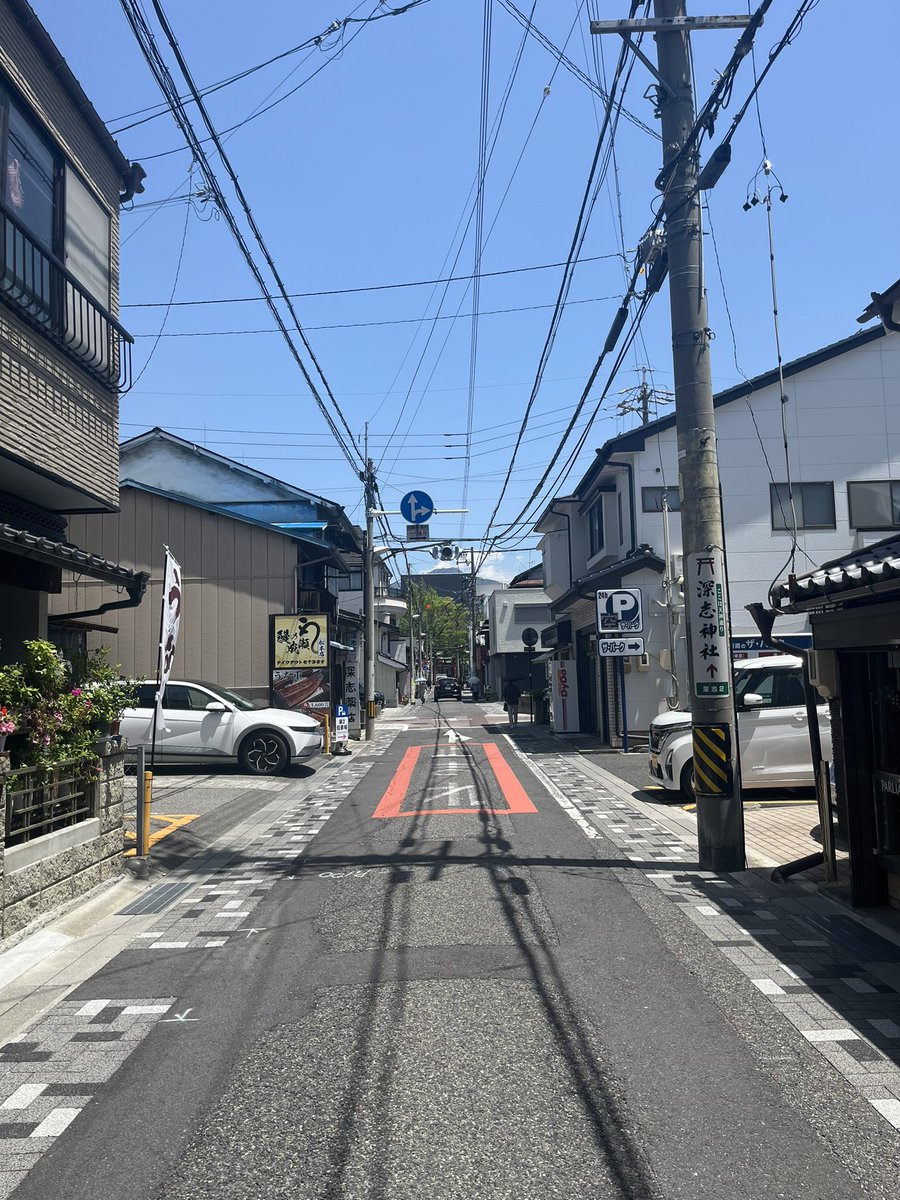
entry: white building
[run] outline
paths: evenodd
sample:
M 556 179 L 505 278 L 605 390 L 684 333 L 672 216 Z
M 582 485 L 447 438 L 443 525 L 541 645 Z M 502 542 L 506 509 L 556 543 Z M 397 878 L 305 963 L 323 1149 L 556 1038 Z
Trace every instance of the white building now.
M 744 654 L 762 644 L 745 605 L 767 599 L 773 581 L 856 550 L 900 528 L 900 338 L 879 325 L 785 365 L 783 397 L 777 370 L 748 381 L 714 397 L 735 652 Z M 612 745 L 621 744 L 624 715 L 629 731 L 646 732 L 650 721 L 674 697 L 682 708 L 689 706 L 682 610 L 683 588 L 675 416 L 670 415 L 606 442 L 571 496 L 555 497 L 539 520 L 545 584 L 556 628 L 546 639 L 560 659 L 575 659 L 582 731 L 597 733 Z M 604 659 L 597 656 L 596 591 L 609 588 L 642 589 L 646 658 Z M 779 636 L 809 644 L 808 620 L 798 616 L 779 623 Z M 664 556 L 664 494 L 669 507 L 670 563 Z
M 544 687 L 545 673 L 544 665 L 534 662 L 543 650 L 539 635 L 551 624 L 550 597 L 543 587 L 534 585 L 535 581 L 526 579 L 519 583 L 513 582 L 510 586 L 495 588 L 487 598 L 486 613 L 489 630 L 489 656 L 485 665 L 485 682 L 491 689 L 495 697 L 500 697 L 507 682 L 514 681 L 523 694 Z M 533 629 L 539 637 L 530 653 L 522 636 L 527 629 Z

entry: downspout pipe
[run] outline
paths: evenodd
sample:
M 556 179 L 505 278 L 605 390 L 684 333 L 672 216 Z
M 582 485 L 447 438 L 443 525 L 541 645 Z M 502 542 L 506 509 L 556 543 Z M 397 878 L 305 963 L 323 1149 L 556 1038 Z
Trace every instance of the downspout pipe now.
M 825 864 L 827 881 L 834 882 L 837 876 L 828 778 L 824 770 L 818 715 L 817 694 L 810 679 L 810 652 L 791 645 L 773 636 L 774 621 L 777 614 L 757 602 L 746 606 L 767 646 L 802 659 L 803 665 L 803 678 L 809 738 L 823 846 L 823 850 L 788 863 L 772 871 L 771 878 L 774 882 L 783 882 L 787 877 Z
M 49 619 L 51 623 L 102 615 L 113 610 L 136 607 L 140 605 L 146 590 L 149 574 L 141 573 L 135 582 L 126 586 L 128 597 L 124 599 L 105 603 L 96 608 L 59 614 L 55 613 L 50 615 Z
M 569 587 L 571 588 L 574 582 L 572 575 L 572 558 L 571 535 L 571 515 L 567 512 L 561 512 L 554 509 L 552 501 L 548 510 L 551 514 L 561 516 L 566 520 L 567 526 L 567 550 Z

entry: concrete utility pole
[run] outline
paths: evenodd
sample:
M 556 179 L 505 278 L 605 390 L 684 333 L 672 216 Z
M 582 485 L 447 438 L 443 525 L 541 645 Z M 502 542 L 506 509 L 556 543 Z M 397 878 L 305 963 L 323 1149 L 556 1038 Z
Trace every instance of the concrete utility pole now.
M 745 865 L 743 817 L 736 758 L 736 728 L 733 701 L 732 658 L 710 358 L 710 334 L 702 266 L 702 227 L 696 148 L 681 152 L 694 126 L 695 114 L 690 65 L 689 30 L 723 28 L 749 24 L 749 18 L 703 17 L 688 21 L 684 0 L 654 0 L 654 19 L 592 23 L 592 32 L 617 32 L 630 43 L 630 34 L 642 30 L 656 34 L 658 71 L 638 52 L 658 80 L 665 186 L 663 195 L 671 313 L 682 532 L 693 735 L 694 788 L 696 792 L 700 868 L 710 871 L 741 870 Z
M 364 478 L 364 495 L 366 514 L 366 533 L 364 562 L 365 580 L 365 595 L 364 600 L 365 618 L 366 710 L 365 733 L 367 743 L 374 738 L 375 718 L 375 598 L 373 525 L 375 504 L 374 467 L 372 459 L 367 457 Z

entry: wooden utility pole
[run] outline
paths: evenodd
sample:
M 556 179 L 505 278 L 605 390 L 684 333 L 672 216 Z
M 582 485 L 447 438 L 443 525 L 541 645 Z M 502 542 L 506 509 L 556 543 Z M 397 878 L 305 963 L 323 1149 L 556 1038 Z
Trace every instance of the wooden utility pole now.
M 745 866 L 743 819 L 737 759 L 730 628 L 710 357 L 710 341 L 703 267 L 698 151 L 692 135 L 695 119 L 689 44 L 690 30 L 747 26 L 750 17 L 687 18 L 685 0 L 654 0 L 654 19 L 592 22 L 592 33 L 616 32 L 626 40 L 656 77 L 663 150 L 663 191 L 670 300 L 681 513 L 693 742 L 694 787 L 696 793 L 700 867 L 710 871 L 738 871 Z M 653 32 L 657 45 L 657 70 L 630 39 L 633 32 Z

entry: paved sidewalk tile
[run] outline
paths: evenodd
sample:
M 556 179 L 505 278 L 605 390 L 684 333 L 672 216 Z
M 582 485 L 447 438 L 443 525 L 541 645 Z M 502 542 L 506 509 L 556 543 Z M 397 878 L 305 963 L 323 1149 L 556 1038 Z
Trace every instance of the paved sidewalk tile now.
M 606 784 L 601 773 L 570 752 L 566 753 L 549 734 L 528 739 L 511 738 L 518 752 L 545 778 L 572 818 L 600 833 L 620 850 L 623 869 L 642 868 L 642 873 L 780 1012 L 785 1019 L 857 1089 L 885 1120 L 900 1129 L 900 993 L 882 977 L 900 961 L 900 944 L 878 934 L 823 897 L 779 893 L 750 872 L 721 876 L 698 868 L 695 827 L 673 830 L 673 822 L 657 815 L 641 801 L 628 797 L 627 785 Z M 810 852 L 802 840 L 816 821 L 816 811 L 805 806 L 787 821 L 792 832 L 770 842 L 784 862 Z M 757 830 L 764 830 L 775 820 L 769 812 L 755 819 Z

